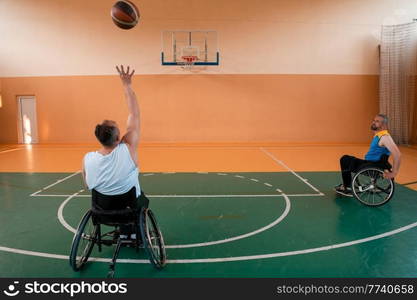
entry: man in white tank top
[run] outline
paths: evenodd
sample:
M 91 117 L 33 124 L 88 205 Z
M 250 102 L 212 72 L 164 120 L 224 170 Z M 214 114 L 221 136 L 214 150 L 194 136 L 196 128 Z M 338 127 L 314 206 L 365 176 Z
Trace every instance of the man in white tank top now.
M 100 193 L 107 195 L 116 195 L 123 194 L 135 187 L 138 198 L 141 193 L 138 176 L 138 163 L 137 150 L 140 133 L 140 114 L 139 107 L 136 96 L 131 84 L 134 70 L 130 71 L 129 65 L 125 71 L 123 64 L 120 67 L 116 66 L 122 82 L 129 112 L 127 120 L 127 132 L 120 140 L 120 131 L 115 121 L 105 120 L 95 128 L 95 135 L 102 146 L 98 151 L 86 153 L 83 162 L 83 176 L 86 184 L 90 190 L 94 189 Z

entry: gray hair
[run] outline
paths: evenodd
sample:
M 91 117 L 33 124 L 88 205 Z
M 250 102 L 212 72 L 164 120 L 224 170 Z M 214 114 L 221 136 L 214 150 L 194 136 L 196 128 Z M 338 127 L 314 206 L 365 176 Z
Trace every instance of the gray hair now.
M 382 114 L 377 114 L 377 116 L 381 117 L 383 119 L 383 123 L 386 125 L 387 125 L 389 120 L 387 116 L 388 115 Z

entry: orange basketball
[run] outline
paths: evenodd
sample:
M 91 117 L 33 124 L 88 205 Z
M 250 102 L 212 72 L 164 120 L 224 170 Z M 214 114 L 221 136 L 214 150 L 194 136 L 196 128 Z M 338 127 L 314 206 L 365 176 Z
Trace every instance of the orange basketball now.
M 113 6 L 111 10 L 111 16 L 113 21 L 119 28 L 126 29 L 130 29 L 136 26 L 139 20 L 140 15 L 138 9 L 135 4 L 130 1 L 124 0 L 122 1 L 117 1 Z

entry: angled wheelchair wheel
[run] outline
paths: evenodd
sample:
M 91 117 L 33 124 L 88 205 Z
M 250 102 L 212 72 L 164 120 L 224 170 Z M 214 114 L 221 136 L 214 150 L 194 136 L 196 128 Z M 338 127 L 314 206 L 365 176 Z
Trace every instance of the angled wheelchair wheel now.
M 154 215 L 150 209 L 142 209 L 140 216 L 140 229 L 145 248 L 149 256 L 150 261 L 155 268 L 161 269 L 165 266 L 166 262 L 166 253 L 165 246 L 162 234 L 158 226 L 156 219 Z
M 369 167 L 358 171 L 355 175 L 352 181 L 352 190 L 354 195 L 357 200 L 366 205 L 371 206 L 378 206 L 382 205 L 386 203 L 392 198 L 394 191 L 394 182 L 392 179 L 388 179 L 384 178 L 384 171 L 380 169 L 376 168 Z
M 98 225 L 94 225 L 92 221 L 92 213 L 90 209 L 83 217 L 80 222 L 78 226 L 77 231 L 74 236 L 72 244 L 71 249 L 69 260 L 70 260 L 70 264 L 74 271 L 79 271 L 84 266 L 88 259 L 92 251 L 94 244 L 97 239 Z

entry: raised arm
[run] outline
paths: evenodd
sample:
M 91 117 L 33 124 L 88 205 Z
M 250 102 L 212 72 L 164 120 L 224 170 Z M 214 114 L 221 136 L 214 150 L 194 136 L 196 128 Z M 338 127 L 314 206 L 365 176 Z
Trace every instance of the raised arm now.
M 393 140 L 391 136 L 387 135 L 381 137 L 381 145 L 387 148 L 391 153 L 393 157 L 393 166 L 392 171 L 388 172 L 385 172 L 384 178 L 385 177 L 391 179 L 392 179 L 396 176 L 397 176 L 401 163 L 401 154 L 399 149 Z
M 134 162 L 137 164 L 137 148 L 139 140 L 140 134 L 140 112 L 138 103 L 136 95 L 131 85 L 133 73 L 136 71 L 132 70 L 130 74 L 130 68 L 128 65 L 125 72 L 124 67 L 122 64 L 120 67 L 116 66 L 116 68 L 120 76 L 123 86 L 129 112 L 127 120 L 127 133 L 123 136 L 122 141 L 127 144 L 131 155 Z

